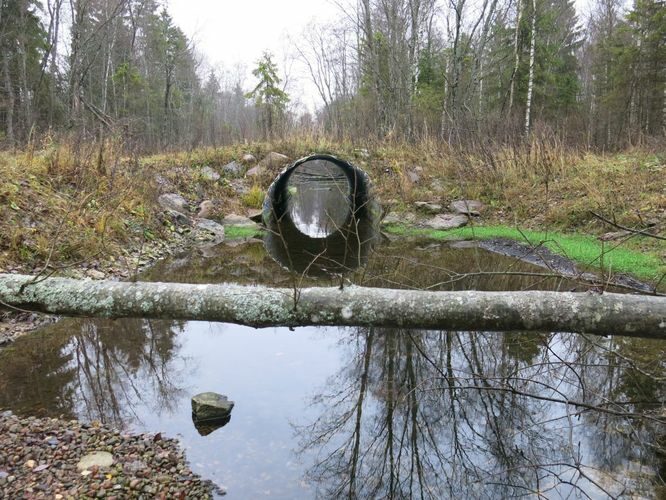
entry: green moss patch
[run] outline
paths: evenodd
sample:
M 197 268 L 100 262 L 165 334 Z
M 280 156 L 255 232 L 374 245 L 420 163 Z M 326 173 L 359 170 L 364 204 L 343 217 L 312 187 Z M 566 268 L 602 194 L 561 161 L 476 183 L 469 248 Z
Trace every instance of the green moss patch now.
M 264 231 L 260 228 L 248 226 L 235 226 L 225 226 L 225 239 L 237 239 L 257 237 L 262 237 Z
M 532 245 L 543 245 L 555 252 L 585 266 L 596 269 L 601 269 L 605 272 L 619 272 L 632 274 L 642 279 L 657 281 L 666 273 L 666 267 L 657 254 L 650 252 L 643 252 L 621 246 L 619 241 L 601 242 L 592 236 L 573 233 L 567 234 L 543 231 L 525 230 L 501 225 L 485 226 L 470 226 L 449 230 L 422 229 L 398 225 L 389 225 L 383 228 L 387 233 L 409 236 L 423 236 L 438 240 L 461 239 L 483 239 L 506 238 Z

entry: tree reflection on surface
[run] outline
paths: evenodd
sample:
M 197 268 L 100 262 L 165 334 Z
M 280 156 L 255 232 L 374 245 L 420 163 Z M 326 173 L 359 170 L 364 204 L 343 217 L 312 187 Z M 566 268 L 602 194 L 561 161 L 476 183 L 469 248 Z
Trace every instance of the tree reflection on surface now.
M 630 382 L 636 371 L 653 380 L 663 380 L 663 365 L 649 367 L 659 371 L 649 372 L 623 357 L 622 352 L 647 343 L 639 340 L 593 340 L 580 336 L 561 334 L 528 336 L 453 332 L 421 332 L 379 329 L 361 329 L 347 340 L 353 354 L 349 362 L 325 386 L 330 389 L 312 399 L 322 415 L 311 424 L 295 426 L 301 436 L 300 453 L 319 450 L 317 462 L 310 468 L 307 476 L 323 497 L 372 498 L 502 498 L 522 496 L 550 497 L 613 497 L 625 494 L 651 494 L 640 490 L 635 478 L 655 473 L 638 464 L 656 462 L 658 455 L 653 445 L 665 429 L 657 411 L 664 389 L 654 384 L 636 395 L 637 386 Z M 643 400 L 643 419 L 631 414 L 636 408 L 636 396 Z
M 37 333 L 48 345 L 26 339 L 18 344 L 18 349 L 1 354 L 11 356 L 11 362 L 0 363 L 0 407 L 11 408 L 22 413 L 36 413 L 59 414 L 72 418 L 77 417 L 88 421 L 96 420 L 124 427 L 137 417 L 132 410 L 139 402 L 150 401 L 156 412 L 169 411 L 183 390 L 178 387 L 180 374 L 172 368 L 175 354 L 178 350 L 176 333 L 184 328 L 180 322 L 134 319 L 125 319 L 117 321 L 98 319 L 72 319 Z

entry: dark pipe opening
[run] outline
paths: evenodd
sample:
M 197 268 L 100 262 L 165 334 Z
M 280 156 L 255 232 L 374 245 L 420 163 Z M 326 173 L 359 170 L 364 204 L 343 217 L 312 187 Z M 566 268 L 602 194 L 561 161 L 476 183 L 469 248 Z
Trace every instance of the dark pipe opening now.
M 376 239 L 377 231 L 378 211 L 370 192 L 369 177 L 361 170 L 347 162 L 330 155 L 317 154 L 301 159 L 283 171 L 271 185 L 264 203 L 263 217 L 268 230 L 265 240 L 266 248 L 273 258 L 284 266 L 296 272 L 312 275 L 338 274 L 355 269 L 363 265 Z

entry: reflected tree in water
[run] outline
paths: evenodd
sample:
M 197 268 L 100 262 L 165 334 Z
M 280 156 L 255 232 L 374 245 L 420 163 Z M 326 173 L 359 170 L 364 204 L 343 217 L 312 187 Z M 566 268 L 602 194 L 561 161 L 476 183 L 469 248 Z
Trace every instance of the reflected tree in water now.
M 655 444 L 664 436 L 663 384 L 651 384 L 659 389 L 648 393 L 635 376 L 636 370 L 655 381 L 664 380 L 663 356 L 650 359 L 651 372 L 643 366 L 629 366 L 637 359 L 626 357 L 614 342 L 562 334 L 525 335 L 477 334 L 462 332 L 420 332 L 397 330 L 361 329 L 349 335 L 350 362 L 327 383 L 326 390 L 312 400 L 321 410 L 321 416 L 313 423 L 295 426 L 301 437 L 299 454 L 317 457 L 307 476 L 322 496 L 356 498 L 504 498 L 521 496 L 540 497 L 615 497 L 627 494 L 655 494 L 640 488 L 664 486 L 658 468 L 647 467 L 662 455 Z M 624 340 L 625 344 L 659 346 L 639 339 Z M 642 406 L 634 399 L 636 390 L 641 391 Z
M 4 389 L 0 397 L 0 406 L 16 408 L 17 412 L 59 414 L 123 426 L 138 418 L 132 409 L 140 402 L 151 401 L 155 412 L 171 411 L 176 401 L 183 393 L 175 356 L 178 351 L 177 335 L 183 330 L 183 324 L 179 322 L 136 319 L 111 320 L 73 319 L 58 323 L 40 333 L 39 337 L 27 337 L 19 340 L 14 350 L 2 352 L 0 362 L 0 386 Z M 25 377 L 30 377 L 34 370 L 35 385 L 25 385 Z M 30 387 L 29 392 L 20 388 Z

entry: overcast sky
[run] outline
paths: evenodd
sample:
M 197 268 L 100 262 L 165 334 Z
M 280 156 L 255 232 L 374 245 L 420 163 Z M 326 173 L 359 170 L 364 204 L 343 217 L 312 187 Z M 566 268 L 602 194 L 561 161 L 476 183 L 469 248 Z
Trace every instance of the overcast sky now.
M 338 18 L 338 9 L 330 0 L 168 0 L 169 11 L 177 25 L 190 37 L 194 39 L 198 50 L 212 66 L 232 69 L 239 63 L 245 65 L 248 75 L 246 83 L 248 89 L 253 83 L 251 71 L 265 50 L 272 52 L 281 72 L 285 71 L 285 59 L 292 50 L 289 45 L 288 36 L 297 37 L 311 20 L 328 21 Z M 291 67 L 289 89 L 293 102 L 300 98 L 309 109 L 317 101 L 314 90 L 298 65 Z
M 294 104 L 300 101 L 309 110 L 320 104 L 315 88 L 309 80 L 304 68 L 294 61 L 293 52 L 287 37 L 297 38 L 310 21 L 333 21 L 341 16 L 339 7 L 335 3 L 345 0 L 167 0 L 174 21 L 196 44 L 197 49 L 213 68 L 232 70 L 238 64 L 244 64 L 247 76 L 244 88 L 249 91 L 254 81 L 250 71 L 265 50 L 271 51 L 282 75 L 286 72 L 286 62 L 291 60 L 288 91 Z M 579 22 L 583 22 L 589 0 L 575 0 L 579 15 Z

